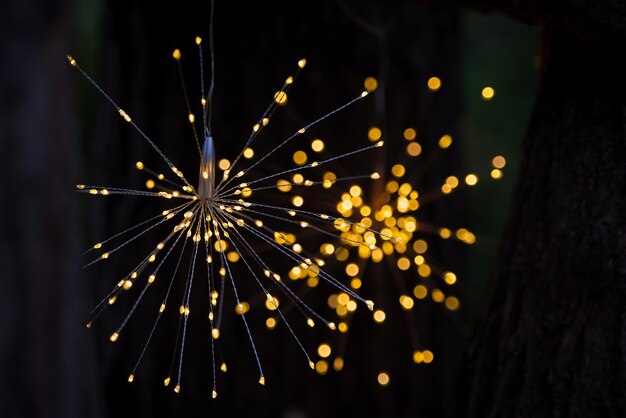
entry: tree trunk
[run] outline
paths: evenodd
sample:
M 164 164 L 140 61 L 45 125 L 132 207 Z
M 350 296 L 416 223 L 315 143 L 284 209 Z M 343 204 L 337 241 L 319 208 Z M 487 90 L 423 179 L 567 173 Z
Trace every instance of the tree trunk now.
M 0 49 L 5 58 L 0 70 L 0 154 L 3 160 L 0 166 L 1 224 L 0 229 L 0 327 L 0 414 L 4 417 L 99 417 L 93 369 L 93 347 L 81 337 L 80 317 L 89 309 L 84 297 L 84 279 L 80 278 L 76 260 L 79 254 L 77 210 L 71 186 L 76 180 L 77 126 L 72 98 L 73 84 L 65 56 L 69 51 L 70 16 L 73 9 L 67 1 L 37 1 L 33 2 L 8 2 L 3 5 L 0 17 Z
M 587 37 L 555 31 L 547 36 L 545 70 L 531 125 L 525 141 L 525 156 L 508 229 L 503 243 L 490 307 L 471 349 L 469 417 L 545 417 L 550 416 L 621 417 L 626 409 L 626 312 L 624 306 L 626 267 L 626 92 L 624 79 L 625 69 L 614 56 L 621 52 L 599 52 Z

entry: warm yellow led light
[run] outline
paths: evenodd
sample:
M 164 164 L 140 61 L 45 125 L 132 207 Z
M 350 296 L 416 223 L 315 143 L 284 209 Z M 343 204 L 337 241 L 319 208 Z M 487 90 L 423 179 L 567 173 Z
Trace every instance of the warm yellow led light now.
M 374 321 L 378 323 L 381 323 L 385 321 L 386 317 L 386 315 L 384 311 L 380 310 L 376 310 L 373 315 Z
M 501 169 L 505 167 L 506 163 L 506 159 L 502 156 L 495 156 L 492 160 L 492 164 L 494 168 Z
M 229 169 L 231 164 L 229 160 L 227 159 L 222 159 L 218 162 L 218 166 L 222 171 Z
M 448 271 L 443 274 L 444 281 L 449 285 L 452 285 L 456 283 L 457 279 L 456 275 L 452 272 Z
M 448 134 L 445 134 L 439 139 L 438 144 L 440 148 L 445 149 L 449 148 L 451 145 L 453 141 L 452 136 Z
M 365 89 L 369 92 L 374 91 L 377 89 L 378 83 L 375 77 L 367 77 L 364 81 L 364 85 Z
M 377 377 L 377 381 L 379 385 L 384 386 L 388 386 L 390 382 L 390 377 L 388 373 L 386 372 L 380 372 Z
M 315 369 L 317 373 L 321 375 L 325 375 L 328 371 L 328 363 L 324 360 L 319 360 L 315 365 Z
M 281 106 L 285 105 L 286 104 L 288 99 L 287 96 L 286 92 L 285 92 L 281 90 L 279 91 L 277 91 L 274 95 L 274 99 L 277 104 Z
M 323 358 L 326 358 L 330 356 L 331 352 L 332 351 L 330 346 L 326 343 L 324 343 L 319 345 L 317 351 L 319 356 Z
M 296 196 L 298 195 L 292 197 L 292 204 L 297 207 L 301 207 L 304 203 L 304 199 L 300 196 Z
M 483 100 L 487 101 L 492 100 L 495 94 L 495 90 L 491 87 L 488 86 L 483 88 L 481 93 Z
M 382 134 L 382 131 L 377 127 L 371 127 L 368 131 L 368 139 L 373 142 L 377 141 L 381 138 Z
M 279 191 L 284 192 L 289 192 L 291 189 L 291 183 L 288 181 L 283 179 L 279 179 L 276 183 L 276 187 Z
M 325 146 L 323 141 L 320 139 L 316 139 L 312 141 L 311 146 L 312 150 L 316 152 L 320 152 L 323 151 Z
M 303 151 L 299 150 L 300 151 L 296 151 L 293 155 L 293 161 L 298 165 L 303 165 L 307 163 L 308 158 L 307 154 Z
M 429 89 L 430 90 L 434 92 L 438 91 L 441 87 L 441 80 L 437 77 L 432 77 L 428 79 L 427 85 Z
M 435 302 L 440 303 L 444 301 L 445 297 L 444 293 L 439 289 L 434 289 L 431 294 L 431 297 Z
M 405 172 L 405 168 L 403 165 L 399 164 L 395 164 L 392 168 L 391 171 L 394 176 L 399 178 L 400 177 L 404 176 Z
M 403 309 L 407 310 L 411 310 L 414 306 L 414 300 L 410 297 L 406 295 L 401 295 L 399 299 L 399 301 Z
M 447 309 L 451 311 L 456 311 L 460 308 L 460 304 L 459 299 L 453 296 L 450 296 L 446 298 L 444 303 Z
M 476 185 L 478 181 L 478 177 L 474 174 L 469 174 L 465 177 L 465 181 L 467 185 L 472 186 Z
M 407 145 L 406 150 L 407 154 L 412 157 L 416 157 L 420 155 L 422 151 L 422 148 L 420 144 L 416 142 L 412 142 Z
M 355 263 L 351 263 L 347 265 L 345 269 L 347 275 L 351 277 L 357 276 L 359 272 L 359 268 Z
M 276 322 L 275 318 L 271 317 L 266 320 L 266 328 L 270 330 L 273 330 L 276 326 L 277 323 Z
M 425 286 L 420 284 L 420 285 L 415 286 L 414 291 L 413 289 L 414 296 L 418 299 L 424 299 L 427 295 L 428 291 L 426 287 Z

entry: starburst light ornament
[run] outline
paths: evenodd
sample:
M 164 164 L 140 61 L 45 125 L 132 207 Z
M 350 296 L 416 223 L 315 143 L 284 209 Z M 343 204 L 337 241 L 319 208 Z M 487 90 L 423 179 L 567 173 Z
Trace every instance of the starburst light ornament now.
M 188 119 L 192 126 L 199 154 L 198 181 L 186 177 L 124 110 L 81 68 L 74 57 L 68 56 L 69 63 L 81 73 L 152 148 L 173 175 L 168 176 L 151 169 L 140 160 L 135 167 L 153 177 L 146 182 L 146 190 L 78 184 L 77 191 L 97 196 L 130 195 L 175 202 L 172 207 L 107 239 L 97 243 L 89 250 L 100 254 L 89 265 L 109 259 L 149 233 L 166 229 L 162 237 L 114 287 L 94 309 L 86 327 L 91 328 L 94 321 L 106 307 L 113 305 L 127 291 L 139 287 L 140 292 L 124 319 L 110 335 L 110 341 L 115 342 L 122 338 L 124 328 L 146 294 L 161 279 L 168 283 L 150 333 L 127 380 L 133 383 L 139 365 L 163 316 L 170 312 L 179 316 L 179 331 L 170 372 L 163 383 L 180 393 L 188 321 L 192 311 L 191 295 L 200 279 L 206 280 L 209 290 L 208 312 L 192 312 L 208 318 L 213 372 L 213 397 L 217 397 L 216 368 L 226 371 L 226 363 L 216 361 L 224 311 L 224 294 L 231 291 L 236 303 L 235 310 L 243 322 L 258 369 L 258 382 L 265 386 L 265 375 L 246 316 L 250 306 L 237 292 L 242 280 L 255 283 L 303 352 L 310 367 L 314 367 L 312 360 L 279 306 L 277 291 L 300 311 L 310 327 L 320 322 L 333 331 L 337 326 L 310 307 L 282 280 L 279 267 L 265 260 L 257 250 L 257 245 L 269 248 L 327 283 L 373 310 L 374 303 L 356 293 L 340 279 L 323 270 L 323 261 L 307 254 L 302 246 L 284 232 L 270 227 L 271 222 L 327 234 L 335 234 L 336 224 L 356 225 L 350 221 L 327 214 L 269 203 L 258 202 L 253 197 L 257 191 L 275 191 L 282 186 L 274 181 L 282 176 L 299 174 L 301 181 L 289 185 L 301 187 L 321 186 L 326 180 L 316 181 L 304 178 L 301 173 L 311 172 L 332 162 L 382 147 L 383 140 L 331 157 L 290 168 L 284 168 L 266 175 L 254 176 L 254 169 L 280 149 L 329 117 L 366 97 L 367 91 L 304 126 L 282 141 L 275 142 L 271 150 L 254 161 L 255 153 L 252 147 L 278 106 L 286 102 L 287 93 L 306 63 L 305 59 L 298 60 L 296 72 L 287 78 L 251 131 L 241 151 L 232 162 L 217 158 L 222 138 L 214 138 L 212 131 L 212 102 L 215 76 L 212 35 L 210 41 L 211 63 L 211 81 L 207 94 L 201 82 L 200 109 L 202 114 L 200 130 L 196 129 L 197 119 L 187 99 Z M 172 289 L 181 283 L 184 288 L 182 300 L 172 301 Z M 380 175 L 371 172 L 361 175 L 351 175 L 349 179 L 367 178 L 378 179 Z M 167 275 L 162 268 L 169 259 L 174 265 L 173 272 Z M 245 274 L 233 274 L 233 263 L 239 263 Z M 202 39 L 197 37 L 196 42 L 202 64 Z M 172 56 L 180 64 L 181 53 L 177 48 Z M 378 231 L 362 226 L 376 235 Z

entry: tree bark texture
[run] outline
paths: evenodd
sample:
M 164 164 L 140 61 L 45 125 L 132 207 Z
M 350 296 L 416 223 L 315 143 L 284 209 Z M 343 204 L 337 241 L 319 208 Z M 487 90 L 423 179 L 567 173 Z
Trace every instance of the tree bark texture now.
M 618 62 L 616 50 L 608 53 L 579 33 L 547 32 L 545 70 L 532 121 L 525 142 L 525 156 L 508 229 L 501 250 L 490 308 L 474 340 L 471 353 L 469 417 L 621 417 L 626 409 L 626 312 L 624 305 L 626 269 L 626 108 L 625 67 Z
M 0 17 L 0 49 L 4 58 L 0 71 L 0 153 L 2 160 L 0 167 L 1 223 L 0 228 L 0 326 L 0 414 L 4 417 L 100 417 L 92 372 L 93 348 L 81 335 L 79 318 L 88 308 L 75 259 L 79 256 L 78 236 L 79 224 L 71 186 L 76 180 L 77 129 L 71 76 L 65 56 L 69 51 L 69 37 L 72 9 L 69 2 L 62 1 L 9 2 L 3 5 Z
M 626 53 L 626 7 L 623 2 L 616 0 L 561 0 L 548 2 L 540 0 L 444 0 L 445 3 L 470 7 L 482 11 L 502 13 L 546 27 L 568 33 L 597 51 L 610 51 L 618 57 L 624 57 Z

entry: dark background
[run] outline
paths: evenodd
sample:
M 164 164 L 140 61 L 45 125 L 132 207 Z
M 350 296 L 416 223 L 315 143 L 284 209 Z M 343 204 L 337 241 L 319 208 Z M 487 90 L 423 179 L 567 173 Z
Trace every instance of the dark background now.
M 267 138 L 282 138 L 306 122 L 361 92 L 365 76 L 375 76 L 379 82 L 378 93 L 318 128 L 328 147 L 340 151 L 367 144 L 367 129 L 375 124 L 384 130 L 385 155 L 355 160 L 363 172 L 395 163 L 405 144 L 401 131 L 414 126 L 429 158 L 408 167 L 419 189 L 436 189 L 447 175 L 487 168 L 492 155 L 505 154 L 508 162 L 504 179 L 434 203 L 423 214 L 434 224 L 467 226 L 479 235 L 480 245 L 468 252 L 456 243 L 432 241 L 441 263 L 459 272 L 462 310 L 452 315 L 428 301 L 416 308 L 418 334 L 437 357 L 431 366 L 412 364 L 407 326 L 401 317 L 387 319 L 394 331 L 380 335 L 364 317 L 361 332 L 352 336 L 345 371 L 319 376 L 309 371 L 287 333 L 257 332 L 256 339 L 269 380 L 266 388 L 258 387 L 255 365 L 240 324 L 233 321 L 233 335 L 222 344 L 233 367 L 219 380 L 219 398 L 211 401 L 205 341 L 209 333 L 199 325 L 192 333 L 182 393 L 178 396 L 161 386 L 170 361 L 174 330 L 162 330 L 132 386 L 125 381 L 151 321 L 149 313 L 139 310 L 120 344 L 110 345 L 108 335 L 123 313 L 107 312 L 91 333 L 82 326 L 90 310 L 133 261 L 122 256 L 107 265 L 81 270 L 87 260 L 80 253 L 92 243 L 151 215 L 155 210 L 152 203 L 133 198 L 92 199 L 73 193 L 73 184 L 82 182 L 140 188 L 145 179 L 132 167 L 138 159 L 157 166 L 158 160 L 149 147 L 67 63 L 65 56 L 69 52 L 187 174 L 195 172 L 196 156 L 171 51 L 181 47 L 189 91 L 198 92 L 194 36 L 208 37 L 209 6 L 204 1 L 164 6 L 134 2 L 85 1 L 72 4 L 51 1 L 35 6 L 12 4 L 3 19 L 2 121 L 1 195 L 3 200 L 1 323 L 2 387 L 0 409 L 2 416 L 191 416 L 213 414 L 227 416 L 399 416 L 452 417 L 461 414 L 469 393 L 464 356 L 478 316 L 485 309 L 489 275 L 520 164 L 521 145 L 535 96 L 538 40 L 538 29 L 503 17 L 486 16 L 449 7 L 437 7 L 398 2 L 285 2 L 259 3 L 217 2 L 215 24 L 217 73 L 214 124 L 218 152 L 232 159 L 264 106 L 300 57 L 305 56 L 309 64 L 289 97 L 289 106 L 279 109 Z M 450 153 L 436 153 L 436 141 L 443 132 L 452 134 L 456 141 Z M 325 337 L 321 329 L 311 334 L 300 325 L 312 352 Z M 390 370 L 391 384 L 383 389 L 375 382 L 379 370 Z M 435 74 L 444 82 L 438 93 L 427 91 L 426 81 Z M 495 87 L 495 100 L 484 102 L 479 93 L 486 84 Z M 274 169 L 291 156 L 283 152 L 273 159 Z M 398 300 L 394 288 L 380 298 Z M 338 169 L 350 173 L 352 161 Z M 323 306 L 325 294 L 316 302 Z

